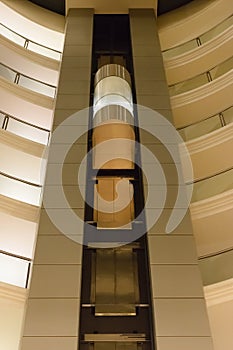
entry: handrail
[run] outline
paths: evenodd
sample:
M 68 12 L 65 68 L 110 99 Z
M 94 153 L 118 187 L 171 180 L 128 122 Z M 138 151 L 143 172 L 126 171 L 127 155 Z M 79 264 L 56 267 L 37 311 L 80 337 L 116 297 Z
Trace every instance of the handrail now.
M 185 91 L 179 92 L 176 94 L 170 96 L 176 96 L 182 93 L 192 90 L 200 86 L 202 86 L 211 82 L 216 79 L 216 78 L 212 76 L 213 70 L 217 68 L 221 68 L 226 62 L 233 60 L 233 57 L 231 57 L 212 67 L 207 71 L 200 73 L 192 77 L 178 82 L 173 84 L 169 85 L 169 91 L 171 92 L 173 87 L 174 89 L 180 85 L 182 86 L 184 84 L 194 80 L 195 79 L 202 76 L 207 78 L 205 79 L 207 79 L 206 83 L 200 85 L 195 87 L 195 88 L 187 89 Z M 227 72 L 233 69 L 233 66 L 227 71 Z M 224 75 L 226 72 L 220 75 L 220 76 Z
M 39 207 L 41 206 L 42 198 L 43 190 L 42 192 L 43 185 L 37 184 L 38 183 L 33 183 L 29 181 L 17 178 L 17 177 L 10 175 L 0 171 L 0 177 L 7 179 L 9 179 L 18 183 L 19 184 L 18 186 L 22 185 L 27 186 L 27 191 L 35 192 L 34 193 L 35 196 L 33 201 L 31 197 L 30 196 L 29 201 L 24 197 L 26 196 L 18 196 L 19 194 L 17 191 L 16 196 L 17 197 L 11 195 L 5 194 L 3 192 L 3 195 L 17 200 L 18 201 L 25 203 L 27 203 L 31 205 Z
M 177 130 L 180 131 L 184 130 L 189 127 L 191 126 L 198 125 L 200 123 L 213 118 L 219 116 L 221 127 L 223 127 L 227 125 L 228 124 L 225 120 L 223 113 L 233 108 L 233 105 L 215 114 L 201 120 L 195 121 L 194 122 L 181 127 L 178 127 Z
M 50 140 L 51 132 L 50 130 L 33 124 L 26 121 L 20 119 L 5 112 L 0 110 L 0 118 L 2 115 L 3 120 L 2 121 L 2 125 L 0 125 L 0 128 L 4 130 L 8 131 L 14 134 L 37 143 L 48 145 Z M 15 121 L 17 122 L 28 127 L 33 128 L 28 130 L 30 131 L 34 130 L 38 130 L 38 132 L 42 132 L 43 137 L 38 140 L 38 142 L 35 138 L 29 136 L 30 132 L 27 136 L 27 131 L 25 134 L 26 129 L 21 130 L 25 132 L 22 134 L 18 132 L 15 132 L 14 128 L 12 129 L 9 125 L 9 121 L 11 120 Z M 11 121 L 10 124 L 11 126 Z
M 198 259 L 199 260 L 204 260 L 204 259 L 213 257 L 224 254 L 225 253 L 229 253 L 227 252 L 233 251 L 233 247 L 228 247 L 230 248 L 226 248 L 214 253 L 211 253 L 199 256 Z
M 229 171 L 233 170 L 233 165 L 232 167 L 222 170 L 213 174 L 214 175 L 209 175 L 203 178 L 199 179 L 194 179 L 193 181 L 189 181 L 184 184 L 189 185 L 201 182 L 207 180 L 211 178 L 213 178 L 217 176 L 228 172 Z
M 21 75 L 19 76 L 23 76 L 31 80 L 33 80 L 40 83 L 50 87 L 53 88 L 57 89 L 56 88 L 56 86 L 45 82 L 35 78 L 29 76 L 16 70 L 13 68 L 1 62 L 0 61 L 0 65 L 1 65 L 14 72 L 15 73 Z
M 0 23 L 1 27 L 2 26 L 11 32 L 15 34 L 25 40 L 24 46 L 23 47 L 27 49 L 28 49 L 28 45 L 30 42 L 40 47 L 42 47 L 46 49 L 50 50 L 61 55 L 62 53 L 61 51 L 51 48 L 45 45 L 39 43 L 28 38 L 27 38 L 24 36 L 16 32 L 2 23 Z
M 5 112 L 1 110 L 0 109 L 0 114 L 4 115 L 6 117 L 10 118 L 27 125 L 38 129 L 49 133 L 51 132 L 50 130 L 39 126 L 33 124 L 23 120 L 19 119 L 19 118 Z M 3 124 L 4 126 L 4 121 Z M 4 129 L 3 126 L 2 128 Z
M 29 258 L 16 254 L 15 254 L 1 250 L 0 249 L 0 254 L 3 254 L 8 256 L 13 257 L 29 262 L 33 261 L 31 260 L 33 259 Z
M 17 177 L 7 174 L 1 171 L 0 172 L 0 176 L 3 176 L 10 179 L 23 183 L 30 186 L 40 188 L 41 190 L 42 186 L 43 185 L 33 183 L 29 181 L 17 178 Z
M 223 170 L 211 175 L 206 176 L 205 178 L 192 180 L 193 182 L 186 183 L 187 186 L 194 185 L 193 190 L 191 203 L 194 204 L 202 203 L 203 200 L 211 200 L 216 198 L 216 196 L 223 195 L 229 196 L 233 189 L 232 177 L 233 173 L 233 167 Z
M 56 90 L 57 88 L 56 86 L 42 81 L 24 74 L 24 73 L 19 72 L 16 70 L 5 64 L 1 63 L 0 62 L 0 66 L 1 66 L 15 74 L 14 80 L 12 82 L 17 85 L 24 86 L 23 84 L 20 84 L 20 78 L 21 76 L 31 81 L 33 81 L 42 85 L 43 86 L 50 88 L 53 90 L 53 96 L 49 96 L 51 95 L 49 94 L 44 93 L 32 88 L 26 87 L 28 89 L 34 91 L 43 95 L 52 97 L 54 98 L 56 94 Z
M 1 250 L 0 249 L 0 254 L 2 254 L 9 257 L 19 259 L 23 261 L 28 264 L 27 268 L 27 272 L 25 276 L 24 287 L 26 289 L 28 288 L 30 273 L 31 271 L 32 259 L 22 256 L 8 252 Z
M 196 47 L 202 46 L 203 45 L 202 40 L 201 40 L 203 36 L 209 33 L 211 33 L 211 31 L 215 31 L 217 27 L 221 26 L 223 23 L 233 17 L 233 14 L 230 15 L 230 16 L 226 18 L 221 22 L 216 25 L 207 31 L 202 33 L 201 35 L 195 38 L 189 40 L 181 44 L 177 44 L 177 45 L 164 50 L 162 52 L 166 54 L 168 52 L 178 48 L 186 45 L 192 42 L 196 42 L 197 46 Z M 185 51 L 188 52 L 189 50 Z
M 219 251 L 221 252 L 211 253 L 207 254 L 201 257 L 199 257 L 199 265 L 202 275 L 203 282 L 205 286 L 217 283 L 223 281 L 225 281 L 233 277 L 232 266 L 232 258 L 233 248 L 231 247 L 225 250 Z

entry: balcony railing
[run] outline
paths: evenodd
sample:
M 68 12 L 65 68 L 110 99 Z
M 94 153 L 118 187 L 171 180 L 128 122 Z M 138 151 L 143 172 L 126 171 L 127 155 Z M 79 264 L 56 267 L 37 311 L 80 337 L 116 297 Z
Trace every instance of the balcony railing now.
M 56 94 L 56 86 L 40 81 L 36 79 L 23 74 L 17 71 L 6 65 L 1 63 L 0 66 L 0 75 L 4 78 L 16 84 L 33 91 L 50 97 L 54 98 Z
M 29 39 L 17 33 L 3 24 L 1 22 L 0 27 L 0 34 L 8 39 L 21 46 L 29 50 L 37 53 L 44 56 L 60 61 L 61 59 L 61 52 L 57 50 L 53 49 Z
M 18 118 L 0 110 L 0 127 L 5 130 L 22 137 L 41 144 L 48 145 L 50 138 L 51 133 L 50 130 L 37 126 L 22 120 Z
M 199 179 L 194 181 L 193 191 L 192 202 L 196 202 L 213 197 L 214 196 L 218 195 L 231 190 L 233 189 L 233 167 L 215 174 L 204 178 L 199 180 Z
M 184 141 L 189 141 L 212 132 L 233 122 L 233 106 L 230 107 L 208 118 L 194 123 L 178 129 L 179 132 Z
M 28 288 L 30 272 L 31 268 L 31 259 L 13 254 L 0 250 L 0 281 L 6 283 L 14 285 L 20 287 L 24 288 Z
M 169 86 L 169 90 L 170 96 L 174 96 L 197 88 L 201 86 L 209 83 L 223 75 L 229 71 L 233 68 L 233 56 L 225 61 L 207 71 L 196 76 L 192 78 L 186 80 Z
M 33 183 L 22 179 L 20 179 L 14 176 L 0 172 L 0 194 L 6 197 L 11 198 L 18 201 L 39 207 L 41 204 L 42 189 L 42 185 Z
M 201 272 L 204 285 L 208 285 L 220 282 L 229 279 L 233 278 L 233 270 L 232 266 L 233 252 L 233 247 L 229 247 L 229 248 L 224 250 L 217 253 L 210 254 L 206 256 L 203 256 L 199 258 L 199 265 Z
M 233 17 L 232 15 L 226 19 L 222 22 L 209 30 L 198 37 L 191 40 L 182 44 L 169 49 L 163 51 L 163 55 L 164 59 L 168 59 L 173 57 L 178 56 L 197 48 L 202 45 L 221 34 L 222 33 L 233 25 Z

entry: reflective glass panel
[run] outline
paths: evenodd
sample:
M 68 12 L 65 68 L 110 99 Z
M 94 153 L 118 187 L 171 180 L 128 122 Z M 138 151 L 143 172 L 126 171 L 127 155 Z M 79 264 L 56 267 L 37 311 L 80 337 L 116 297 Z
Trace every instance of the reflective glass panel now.
M 131 103 L 126 99 L 122 96 L 118 95 L 110 94 L 106 96 L 105 96 L 100 99 L 99 99 L 97 104 L 93 106 L 94 110 L 94 112 L 93 116 L 95 116 L 96 112 L 102 108 L 109 105 L 119 105 L 127 109 L 132 115 L 133 113 L 133 104 Z
M 28 49 L 32 51 L 47 57 L 60 61 L 61 57 L 61 55 L 60 53 L 45 47 L 44 47 L 32 42 L 29 42 L 28 47 Z
M 19 84 L 20 85 L 24 87 L 34 91 L 50 97 L 54 97 L 55 95 L 55 88 L 47 85 L 41 82 L 36 81 L 27 77 L 21 75 L 20 77 Z
M 13 32 L 9 29 L 1 25 L 0 26 L 0 34 L 10 40 L 21 46 L 24 46 L 25 42 L 25 39 L 20 36 L 17 34 Z
M 179 131 L 181 136 L 184 140 L 184 141 L 188 141 L 195 138 L 205 135 L 221 127 L 221 123 L 218 115 L 200 122 L 189 126 Z
M 200 37 L 202 44 L 216 37 L 223 32 L 228 28 L 233 25 L 233 16 L 232 16 L 227 19 L 226 19 L 221 23 L 214 28 L 213 28 L 207 32 L 201 35 Z
M 12 82 L 14 82 L 15 76 L 16 78 L 16 72 L 13 71 L 9 68 L 3 65 L 0 65 L 0 76 Z
M 230 170 L 225 172 L 214 176 L 210 178 L 206 179 L 205 179 L 194 184 L 192 202 L 196 202 L 205 199 L 222 193 L 229 190 L 233 189 L 233 169 Z
M 10 118 L 7 127 L 7 131 L 11 132 L 15 134 L 38 143 L 44 144 L 48 144 L 49 135 L 49 131 L 41 130 L 37 128 L 19 121 L 12 118 Z
M 131 88 L 127 82 L 123 79 L 115 76 L 110 76 L 103 79 L 96 85 L 94 95 L 94 105 L 96 105 L 99 100 L 104 96 L 113 94 L 115 95 L 119 95 L 123 97 L 129 101 L 131 104 L 132 102 L 132 97 Z
M 183 82 L 178 83 L 170 87 L 169 88 L 169 92 L 171 96 L 177 95 L 194 89 L 198 87 L 208 83 L 209 82 L 207 77 L 206 73 L 203 73 L 203 74 L 196 76 L 191 79 L 187 80 Z
M 166 59 L 168 59 L 182 54 L 198 47 L 196 39 L 195 39 L 188 42 L 175 47 L 170 49 L 163 52 L 163 57 Z
M 229 124 L 233 122 L 233 106 L 231 107 L 226 110 L 222 112 L 224 119 L 227 125 L 228 124 Z

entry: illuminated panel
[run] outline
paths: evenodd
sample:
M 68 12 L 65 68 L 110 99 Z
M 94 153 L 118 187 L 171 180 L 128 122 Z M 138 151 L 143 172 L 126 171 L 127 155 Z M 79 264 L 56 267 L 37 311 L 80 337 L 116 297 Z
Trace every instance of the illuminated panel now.
M 15 286 L 24 287 L 26 286 L 28 273 L 29 265 L 29 261 L 12 256 L 7 255 L 2 253 L 0 253 L 0 281 L 3 282 L 15 285 Z

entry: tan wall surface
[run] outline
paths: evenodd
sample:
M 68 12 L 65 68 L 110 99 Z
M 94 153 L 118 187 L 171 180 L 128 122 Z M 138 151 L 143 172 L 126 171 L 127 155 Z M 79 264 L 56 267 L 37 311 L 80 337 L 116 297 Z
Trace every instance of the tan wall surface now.
M 46 210 L 42 208 L 39 230 L 39 234 L 36 248 L 34 265 L 25 323 L 24 336 L 22 343 L 22 350 L 56 350 L 60 349 L 73 350 L 77 349 L 78 337 L 82 251 L 82 245 L 65 236 L 55 223 L 51 221 Z M 66 37 L 56 104 L 54 122 L 54 129 L 58 128 L 59 124 L 74 113 L 89 106 L 89 89 L 91 62 L 92 30 L 93 10 L 79 10 L 71 9 L 67 18 Z M 46 201 L 46 208 L 56 213 L 56 218 L 65 216 L 65 211 L 73 211 L 83 219 L 84 202 L 77 188 L 77 172 L 78 166 L 86 152 L 87 140 L 83 137 L 77 140 L 74 145 L 70 138 L 73 128 L 72 124 L 67 123 L 62 128 L 62 137 L 59 141 L 52 139 L 49 158 L 46 184 L 43 198 L 54 198 L 50 204 Z M 59 170 L 62 165 L 59 156 L 67 145 L 70 149 L 63 165 L 63 189 L 59 181 Z M 63 209 L 61 198 L 62 189 L 69 203 L 69 209 Z M 88 112 L 84 119 L 86 126 L 88 122 Z M 73 233 L 82 237 L 83 231 Z M 83 126 L 81 122 L 80 130 Z
M 172 208 L 171 202 L 167 201 L 160 217 L 156 224 L 149 230 L 148 235 L 152 289 L 154 309 L 154 318 L 157 350 L 170 350 L 171 348 L 183 350 L 189 349 L 209 350 L 213 349 L 203 292 L 202 284 L 197 262 L 196 248 L 192 233 L 191 220 L 188 212 L 176 229 L 169 235 L 165 233 L 165 227 Z M 172 121 L 170 102 L 158 37 L 156 33 L 156 21 L 152 10 L 131 10 L 130 15 L 134 68 L 137 98 L 137 103 L 159 112 L 169 120 Z M 159 160 L 162 166 L 166 164 L 163 169 L 167 178 L 171 180 L 171 168 L 176 165 L 166 152 L 161 149 L 165 147 L 155 139 L 151 139 L 150 143 L 145 142 L 146 137 L 142 137 L 142 144 L 147 146 Z M 152 212 L 158 209 L 153 203 L 146 207 L 147 223 L 149 223 Z M 139 111 L 139 126 L 143 127 L 145 123 L 143 116 L 143 110 Z M 151 124 L 151 131 L 153 127 L 153 113 L 147 121 L 147 126 Z M 174 175 L 172 183 L 177 186 L 178 182 Z M 142 157 L 142 169 L 146 164 Z M 149 185 L 149 192 L 153 188 Z

